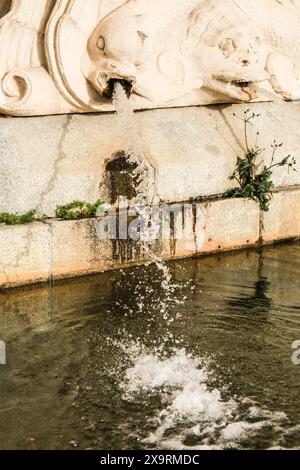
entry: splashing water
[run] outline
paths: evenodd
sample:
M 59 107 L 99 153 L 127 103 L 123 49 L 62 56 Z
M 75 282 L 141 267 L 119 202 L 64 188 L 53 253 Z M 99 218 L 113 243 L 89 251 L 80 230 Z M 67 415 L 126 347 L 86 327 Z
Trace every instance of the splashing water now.
M 283 426 L 288 420 L 285 413 L 273 412 L 262 409 L 251 399 L 240 399 L 236 398 L 227 400 L 221 398 L 225 391 L 211 387 L 209 383 L 213 374 L 210 368 L 210 360 L 206 358 L 196 358 L 186 352 L 184 348 L 174 348 L 171 354 L 167 354 L 162 345 L 151 349 L 144 347 L 140 342 L 131 341 L 121 346 L 131 363 L 120 386 L 123 393 L 123 399 L 129 402 L 138 402 L 158 395 L 162 409 L 158 410 L 155 418 L 149 424 L 151 428 L 156 428 L 147 437 L 143 436 L 142 441 L 145 446 L 166 449 L 192 449 L 203 450 L 208 449 L 247 448 L 247 442 L 255 436 L 259 439 L 260 433 L 267 429 L 275 435 L 281 434 L 283 436 L 286 432 Z
M 145 161 L 145 151 L 142 144 L 141 134 L 134 112 L 131 102 L 128 98 L 125 90 L 120 82 L 116 82 L 113 97 L 113 103 L 117 112 L 117 126 L 123 137 L 127 138 L 126 145 L 126 153 L 129 162 L 137 164 L 137 168 L 132 174 L 132 178 L 139 177 L 138 188 L 138 198 L 137 203 L 140 204 L 147 202 L 148 188 L 148 172 L 149 168 Z M 163 272 L 164 278 L 163 282 L 167 290 L 170 288 L 171 275 L 167 266 L 162 260 L 154 254 L 150 241 L 145 240 L 141 247 L 145 255 L 155 262 L 159 270 Z M 147 218 L 147 214 L 142 212 L 147 211 L 147 207 L 140 207 L 136 207 L 139 216 Z M 157 230 L 153 223 L 152 230 Z M 159 226 L 156 228 L 159 230 Z
M 156 405 L 155 414 L 148 417 L 137 438 L 146 448 L 171 449 L 183 450 L 188 449 L 201 450 L 216 449 L 252 449 L 254 441 L 258 447 L 263 442 L 268 449 L 285 448 L 278 445 L 287 441 L 289 434 L 294 435 L 299 431 L 291 427 L 288 417 L 284 412 L 270 411 L 261 407 L 259 403 L 247 397 L 229 396 L 229 391 L 223 386 L 215 386 L 217 361 L 209 357 L 199 357 L 188 353 L 181 335 L 174 336 L 170 327 L 177 313 L 176 306 L 185 303 L 186 298 L 183 294 L 183 287 L 192 288 L 189 281 L 183 285 L 174 284 L 172 274 L 168 265 L 153 254 L 152 258 L 158 271 L 162 276 L 162 294 L 157 296 L 148 284 L 147 277 L 140 279 L 136 286 L 135 297 L 139 299 L 139 310 L 135 313 L 143 315 L 149 306 L 145 295 L 154 298 L 154 315 L 160 313 L 162 339 L 158 342 L 151 342 L 151 337 L 140 338 L 120 332 L 121 341 L 113 343 L 125 356 L 124 367 L 117 377 L 123 400 L 145 407 Z M 146 289 L 139 289 L 144 282 Z

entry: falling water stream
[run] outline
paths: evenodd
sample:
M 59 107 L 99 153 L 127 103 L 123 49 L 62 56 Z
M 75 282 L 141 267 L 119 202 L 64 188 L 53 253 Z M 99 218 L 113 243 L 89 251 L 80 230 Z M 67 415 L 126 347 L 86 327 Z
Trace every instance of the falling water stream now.
M 115 126 L 117 131 L 121 136 L 124 147 L 124 151 L 127 157 L 128 163 L 137 164 L 137 168 L 131 175 L 133 179 L 137 177 L 138 181 L 137 194 L 136 203 L 143 204 L 147 203 L 148 189 L 148 172 L 149 166 L 145 157 L 145 150 L 138 122 L 135 115 L 130 99 L 128 99 L 126 92 L 120 82 L 116 81 L 113 97 L 113 104 L 116 110 L 116 122 Z

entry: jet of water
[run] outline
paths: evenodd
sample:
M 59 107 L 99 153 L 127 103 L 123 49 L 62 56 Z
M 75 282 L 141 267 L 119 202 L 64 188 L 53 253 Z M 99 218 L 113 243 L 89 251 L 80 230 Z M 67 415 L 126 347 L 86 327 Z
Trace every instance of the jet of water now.
M 121 83 L 116 81 L 113 96 L 113 104 L 117 113 L 116 127 L 124 143 L 125 148 L 123 149 L 129 162 L 137 165 L 136 170 L 133 171 L 131 175 L 133 179 L 138 178 L 137 197 L 137 203 L 144 203 L 148 200 L 149 182 L 149 165 L 147 161 L 145 150 L 143 146 L 140 127 L 138 121 L 135 116 L 134 110 L 130 100 L 127 95 Z

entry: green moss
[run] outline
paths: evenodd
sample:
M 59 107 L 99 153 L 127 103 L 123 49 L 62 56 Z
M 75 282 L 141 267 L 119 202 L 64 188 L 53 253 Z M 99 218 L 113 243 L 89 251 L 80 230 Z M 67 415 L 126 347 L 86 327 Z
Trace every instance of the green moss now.
M 66 205 L 58 206 L 55 213 L 57 218 L 65 220 L 76 220 L 88 218 L 92 218 L 96 217 L 99 209 L 105 204 L 100 200 L 93 204 L 82 201 L 74 201 Z M 48 218 L 46 215 L 42 215 L 38 214 L 34 209 L 23 214 L 13 213 L 0 213 L 0 224 L 11 225 L 20 225 L 27 224 L 38 221 L 42 221 Z
M 78 201 L 76 200 L 66 205 L 58 206 L 55 213 L 57 218 L 65 220 L 78 220 L 88 218 L 93 218 L 97 216 L 97 212 L 99 208 L 105 203 L 99 200 L 93 204 L 82 201 Z
M 264 166 L 260 172 L 257 172 L 258 164 L 258 159 L 263 150 L 256 145 L 250 148 L 248 141 L 248 125 L 254 125 L 252 121 L 261 115 L 249 114 L 249 110 L 246 110 L 242 119 L 244 123 L 244 128 L 246 148 L 246 154 L 242 157 L 238 156 L 235 170 L 229 179 L 238 183 L 238 187 L 226 192 L 223 196 L 230 197 L 246 198 L 253 200 L 259 204 L 262 211 L 268 212 L 273 194 L 274 184 L 272 178 L 274 169 L 278 167 L 285 167 L 296 171 L 294 167 L 296 163 L 295 158 L 289 155 L 280 160 L 279 162 L 275 163 L 275 157 L 277 152 L 284 144 L 277 144 L 275 140 L 271 146 L 272 150 L 271 161 L 269 166 Z
M 11 213 L 0 213 L 0 223 L 4 223 L 6 225 L 21 225 L 31 223 L 35 221 L 39 221 L 43 220 L 48 217 L 44 216 L 38 215 L 34 209 L 23 214 Z

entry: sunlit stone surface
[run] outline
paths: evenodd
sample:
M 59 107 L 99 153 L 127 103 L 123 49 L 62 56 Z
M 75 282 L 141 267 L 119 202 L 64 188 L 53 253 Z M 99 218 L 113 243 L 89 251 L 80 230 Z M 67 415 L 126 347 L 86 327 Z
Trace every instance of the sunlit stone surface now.
M 114 80 L 121 80 L 131 93 L 134 108 L 150 108 L 238 102 L 267 101 L 276 99 L 295 100 L 300 99 L 300 37 L 299 33 L 300 5 L 298 0 L 221 0 L 115 0 L 89 0 L 88 7 L 86 0 L 0 0 L 0 78 L 1 82 L 0 112 L 11 115 L 41 115 L 65 113 L 106 111 L 113 110 L 111 96 Z

